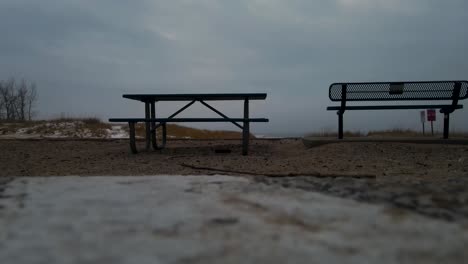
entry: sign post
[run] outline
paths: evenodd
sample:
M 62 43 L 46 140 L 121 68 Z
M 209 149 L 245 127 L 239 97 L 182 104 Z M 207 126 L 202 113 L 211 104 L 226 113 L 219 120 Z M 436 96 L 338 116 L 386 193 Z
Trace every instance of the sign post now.
M 420 117 L 422 125 L 422 130 L 424 136 L 425 134 L 425 122 L 426 118 L 425 115 L 425 111 L 420 111 Z
M 433 125 L 433 121 L 436 121 L 436 111 L 433 109 L 428 109 L 427 112 L 427 120 L 431 122 L 431 131 L 433 137 L 434 134 Z

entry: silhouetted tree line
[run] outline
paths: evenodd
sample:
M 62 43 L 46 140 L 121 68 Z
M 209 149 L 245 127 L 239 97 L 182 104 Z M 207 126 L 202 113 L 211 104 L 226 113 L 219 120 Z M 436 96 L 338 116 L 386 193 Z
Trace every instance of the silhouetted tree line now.
M 34 107 L 37 100 L 37 91 L 36 84 L 33 82 L 28 85 L 28 84 L 24 79 L 19 82 L 17 82 L 13 77 L 5 81 L 0 80 L 0 120 L 17 121 L 21 121 L 32 120 L 34 114 Z

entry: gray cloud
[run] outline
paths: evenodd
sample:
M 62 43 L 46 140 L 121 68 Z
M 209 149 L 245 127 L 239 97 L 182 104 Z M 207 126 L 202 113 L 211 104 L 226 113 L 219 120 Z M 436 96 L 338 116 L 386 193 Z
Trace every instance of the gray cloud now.
M 468 43 L 468 35 L 465 29 L 467 1 L 459 0 L 444 1 L 362 0 L 313 1 L 250 0 L 236 1 L 202 0 L 198 1 L 60 1 L 7 0 L 0 3 L 0 33 L 3 37 L 0 43 L 0 77 L 4 79 L 14 76 L 37 82 L 40 94 L 39 110 L 43 118 L 63 113 L 78 115 L 96 115 L 106 118 L 112 116 L 136 116 L 142 113 L 141 105 L 122 99 L 120 94 L 135 92 L 171 93 L 184 92 L 268 92 L 268 102 L 254 103 L 254 112 L 271 118 L 269 124 L 254 127 L 261 133 L 297 133 L 325 129 L 336 129 L 336 114 L 325 110 L 329 103 L 327 88 L 330 83 L 340 81 L 466 79 L 468 64 L 465 49 Z M 352 129 L 375 129 L 399 127 L 417 128 L 419 117 L 417 111 L 346 113 L 346 127 Z M 467 129 L 464 109 L 454 115 L 454 126 L 459 129 Z M 240 106 L 229 104 L 224 106 L 233 114 L 240 113 Z M 164 105 L 160 112 L 169 113 L 176 106 Z M 204 111 L 199 107 L 194 109 L 193 114 Z

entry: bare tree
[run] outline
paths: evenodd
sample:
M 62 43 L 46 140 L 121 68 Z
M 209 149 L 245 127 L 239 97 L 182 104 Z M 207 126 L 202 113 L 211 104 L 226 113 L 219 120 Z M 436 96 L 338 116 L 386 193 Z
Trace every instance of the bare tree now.
M 27 82 L 23 79 L 18 86 L 14 78 L 10 78 L 9 80 L 5 81 L 0 81 L 0 120 L 12 120 L 10 121 L 18 120 L 20 121 L 31 120 L 34 114 L 34 107 L 36 103 L 37 97 L 37 91 L 36 84 L 32 83 L 28 88 Z
M 5 105 L 3 96 L 1 96 L 3 93 L 4 88 L 3 81 L 0 81 L 0 120 L 6 119 L 4 118 L 6 117 L 5 110 Z
M 16 88 L 16 108 L 16 113 L 17 119 L 21 121 L 25 121 L 27 108 L 26 109 L 27 104 L 28 88 L 25 80 L 23 78 L 21 82 Z
M 16 118 L 16 97 L 14 91 L 15 85 L 15 81 L 12 77 L 10 79 L 4 82 L 3 83 L 2 88 L 0 91 L 0 96 L 2 99 L 4 105 L 5 117 L 8 120 L 15 120 Z
M 33 82 L 30 86 L 30 88 L 27 97 L 27 110 L 28 120 L 31 121 L 34 114 L 33 110 L 35 106 L 37 98 L 37 91 L 36 84 Z

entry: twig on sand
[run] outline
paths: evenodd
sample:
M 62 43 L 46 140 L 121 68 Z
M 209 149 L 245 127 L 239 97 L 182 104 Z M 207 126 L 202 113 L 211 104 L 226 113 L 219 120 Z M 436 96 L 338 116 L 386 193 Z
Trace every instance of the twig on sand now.
M 190 156 L 187 155 L 179 155 L 175 156 L 170 156 L 165 159 L 166 161 L 180 158 L 185 158 Z
M 181 166 L 193 169 L 202 170 L 215 171 L 220 172 L 233 173 L 247 175 L 265 176 L 270 177 L 290 177 L 301 176 L 322 177 L 324 178 L 329 177 L 334 178 L 341 177 L 358 178 L 362 178 L 375 179 L 376 177 L 375 175 L 365 174 L 348 174 L 326 173 L 322 173 L 315 171 L 311 172 L 291 173 L 293 172 L 287 173 L 262 173 L 243 171 L 232 170 L 215 168 L 209 167 L 197 166 L 184 163 L 180 163 Z

